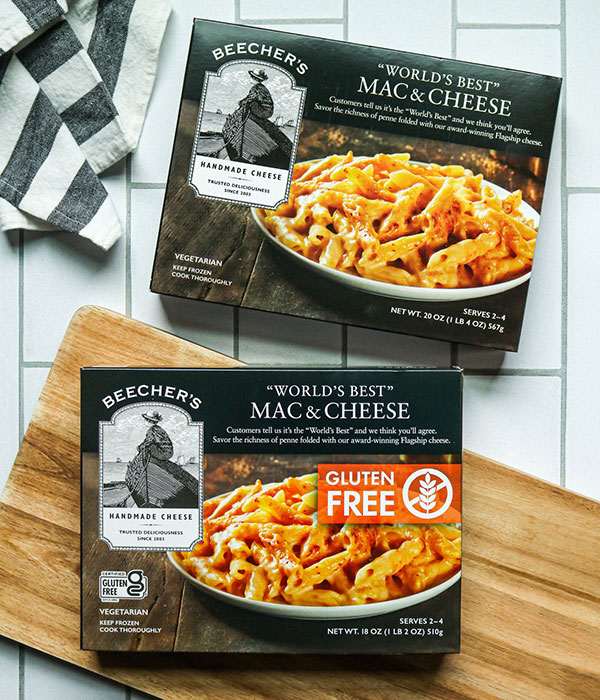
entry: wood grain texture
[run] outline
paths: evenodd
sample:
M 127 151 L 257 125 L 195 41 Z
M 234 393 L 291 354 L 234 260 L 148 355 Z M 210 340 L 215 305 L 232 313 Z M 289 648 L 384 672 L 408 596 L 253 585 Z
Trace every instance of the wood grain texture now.
M 594 699 L 600 697 L 600 504 L 501 465 L 483 457 L 464 453 L 464 540 L 462 653 L 445 657 L 414 655 L 401 657 L 311 656 L 184 654 L 101 654 L 79 651 L 79 367 L 88 365 L 173 366 L 233 366 L 241 363 L 109 311 L 86 306 L 76 314 L 66 334 L 0 501 L 0 634 L 162 698 L 243 700 L 280 698 L 285 700 L 418 699 L 462 700 L 479 698 L 556 699 L 563 698 Z
M 160 233 L 161 243 L 156 255 L 152 278 L 152 289 L 161 293 L 236 305 L 240 304 L 262 237 L 247 208 L 239 205 L 197 197 L 194 189 L 187 182 L 199 104 L 194 101 L 183 99 L 181 107 L 181 112 L 166 195 Z M 231 281 L 231 285 L 218 285 L 172 277 L 172 267 L 177 261 L 175 256 L 178 252 L 196 256 L 222 260 L 222 264 L 216 271 L 216 276 Z M 187 266 L 202 269 L 205 265 L 200 264 Z

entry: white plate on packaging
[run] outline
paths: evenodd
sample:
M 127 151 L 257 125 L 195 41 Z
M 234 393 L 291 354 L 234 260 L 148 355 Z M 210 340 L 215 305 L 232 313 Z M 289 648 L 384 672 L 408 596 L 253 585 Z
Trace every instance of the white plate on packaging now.
M 416 594 L 386 601 L 359 605 L 333 606 L 329 607 L 313 606 L 302 606 L 272 603 L 252 600 L 221 591 L 201 582 L 192 576 L 181 567 L 175 558 L 173 552 L 167 552 L 168 559 L 182 577 L 192 585 L 207 594 L 228 604 L 255 612 L 280 617 L 300 619 L 327 620 L 368 617 L 393 612 L 413 606 L 435 597 L 455 584 L 461 576 L 460 570 L 450 578 L 436 586 Z
M 502 293 L 522 284 L 530 279 L 530 272 L 505 282 L 485 286 L 464 288 L 441 288 L 415 287 L 374 280 L 327 267 L 307 258 L 293 250 L 277 239 L 266 227 L 261 210 L 252 207 L 252 215 L 265 238 L 289 258 L 299 264 L 330 280 L 355 289 L 377 295 L 426 302 L 447 302 L 474 299 Z M 519 209 L 527 219 L 533 219 L 536 229 L 539 225 L 539 213 L 524 201 Z M 502 200 L 509 195 L 509 191 L 484 179 L 481 187 L 490 186 Z

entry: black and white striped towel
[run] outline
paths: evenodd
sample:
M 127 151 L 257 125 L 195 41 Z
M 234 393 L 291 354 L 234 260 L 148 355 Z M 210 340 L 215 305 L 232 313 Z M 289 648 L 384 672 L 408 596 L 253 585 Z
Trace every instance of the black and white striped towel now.
M 62 0 L 0 0 L 0 222 L 1 229 L 64 230 L 79 234 L 108 249 L 122 233 L 121 222 L 98 175 L 136 147 L 154 80 L 160 45 L 171 7 L 171 0 L 70 0 L 68 5 Z

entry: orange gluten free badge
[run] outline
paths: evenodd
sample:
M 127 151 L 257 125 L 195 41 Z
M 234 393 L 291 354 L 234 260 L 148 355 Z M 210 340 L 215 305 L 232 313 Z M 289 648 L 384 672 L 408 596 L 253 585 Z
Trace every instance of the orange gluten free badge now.
M 420 523 L 461 523 L 461 464 L 318 464 L 318 522 L 335 524 Z

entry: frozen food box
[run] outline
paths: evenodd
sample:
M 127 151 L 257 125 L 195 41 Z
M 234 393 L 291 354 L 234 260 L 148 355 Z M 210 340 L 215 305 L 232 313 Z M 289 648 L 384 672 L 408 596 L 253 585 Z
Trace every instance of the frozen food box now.
M 436 653 L 460 651 L 462 402 L 461 370 L 141 369 L 86 368 L 81 374 L 81 646 L 86 650 L 284 653 Z
M 545 235 L 540 215 L 560 88 L 556 77 L 252 27 L 195 20 L 151 281 L 152 292 L 514 351 L 518 346 L 538 233 Z

